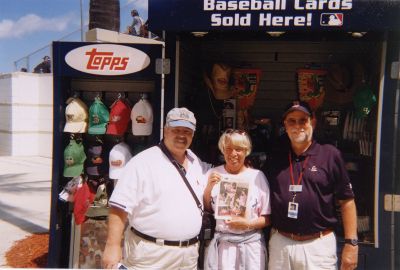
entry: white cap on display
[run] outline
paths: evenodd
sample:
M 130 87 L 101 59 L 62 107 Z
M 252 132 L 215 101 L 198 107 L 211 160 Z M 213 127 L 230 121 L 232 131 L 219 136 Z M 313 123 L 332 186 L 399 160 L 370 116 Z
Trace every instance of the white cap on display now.
M 132 157 L 129 146 L 126 143 L 122 142 L 113 147 L 109 155 L 109 178 L 114 179 L 119 179 L 120 176 L 122 171 L 126 164 Z
M 72 98 L 67 101 L 68 105 L 66 107 L 65 111 L 66 123 L 64 128 L 64 132 L 77 133 L 85 133 L 87 132 L 88 124 L 88 109 L 85 103 L 78 98 Z
M 153 112 L 152 108 L 150 104 L 146 99 L 142 98 L 136 103 L 132 109 L 131 113 L 132 127 L 132 131 L 133 135 L 138 136 L 146 136 L 151 135 L 152 131 L 153 121 Z

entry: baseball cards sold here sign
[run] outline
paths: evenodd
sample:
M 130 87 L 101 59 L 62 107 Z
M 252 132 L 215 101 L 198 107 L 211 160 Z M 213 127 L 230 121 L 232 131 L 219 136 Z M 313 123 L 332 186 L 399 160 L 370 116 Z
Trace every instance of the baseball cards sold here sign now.
M 149 4 L 149 26 L 152 31 L 160 30 L 175 31 L 189 31 L 193 32 L 219 30 L 285 31 L 290 30 L 328 30 L 360 31 L 398 29 L 400 22 L 400 1 L 386 0 L 200 0 L 196 1 L 178 0 L 151 0 Z

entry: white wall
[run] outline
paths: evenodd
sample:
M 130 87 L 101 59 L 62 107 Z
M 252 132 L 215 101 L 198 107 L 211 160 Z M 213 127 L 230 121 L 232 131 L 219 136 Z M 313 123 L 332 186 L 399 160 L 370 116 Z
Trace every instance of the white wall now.
M 52 74 L 39 74 L 20 72 L 15 73 L 0 75 L 0 155 L 23 156 L 37 156 L 52 157 L 53 108 L 53 79 Z

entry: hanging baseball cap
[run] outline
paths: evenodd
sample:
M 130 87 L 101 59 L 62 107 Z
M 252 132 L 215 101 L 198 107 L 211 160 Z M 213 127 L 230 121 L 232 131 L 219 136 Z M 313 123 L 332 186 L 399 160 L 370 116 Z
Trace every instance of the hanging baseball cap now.
M 88 157 L 85 163 L 85 171 L 87 175 L 92 176 L 100 176 L 104 175 L 106 171 L 105 166 L 106 168 L 105 158 L 104 147 L 101 143 L 97 142 L 93 142 L 88 148 L 87 151 Z
M 180 108 L 174 108 L 169 111 L 166 117 L 166 126 L 171 127 L 186 127 L 192 129 L 194 132 L 196 129 L 196 120 L 193 113 L 191 111 L 184 107 Z
M 78 98 L 71 98 L 67 100 L 67 104 L 69 105 L 66 106 L 65 113 L 66 123 L 64 128 L 64 132 L 77 133 L 85 133 L 87 132 L 88 124 L 88 109 L 86 105 L 83 101 Z
M 295 100 L 288 104 L 288 105 L 286 108 L 282 117 L 284 119 L 288 113 L 295 111 L 301 111 L 306 114 L 310 116 L 312 115 L 311 110 L 308 104 L 305 102 L 297 100 Z
M 74 207 L 73 214 L 74 212 L 75 223 L 78 225 L 83 223 L 86 219 L 86 213 L 89 207 L 93 202 L 96 194 L 92 192 L 91 191 L 86 181 L 76 192 L 74 197 L 75 197 Z
M 114 179 L 119 179 L 122 171 L 126 164 L 132 157 L 132 155 L 129 147 L 126 143 L 122 142 L 120 143 L 115 145 L 110 152 L 109 157 L 109 178 Z
M 377 100 L 370 86 L 364 83 L 357 89 L 355 94 L 354 95 L 353 101 L 355 109 L 355 116 L 359 118 L 362 118 L 368 116 L 368 115 L 371 111 Z
M 151 135 L 152 131 L 153 123 L 153 111 L 151 106 L 147 99 L 143 98 L 141 98 L 134 106 L 132 109 L 131 113 L 132 127 L 132 131 L 133 135 L 138 136 L 146 136 Z
M 63 176 L 66 177 L 74 177 L 78 176 L 83 172 L 83 168 L 84 162 L 86 159 L 86 155 L 84 151 L 84 148 L 82 143 L 78 143 L 74 140 L 71 140 L 68 146 L 65 148 L 64 153 L 64 165 Z
M 130 119 L 131 108 L 130 107 L 126 102 L 121 99 L 117 99 L 111 107 L 109 123 L 107 126 L 107 129 L 106 134 L 117 135 L 123 135 L 126 131 L 127 130 Z
M 106 132 L 106 127 L 109 121 L 109 112 L 107 108 L 99 98 L 95 98 L 95 100 L 92 104 L 89 109 L 89 128 L 88 133 L 91 134 L 98 135 L 107 133 Z

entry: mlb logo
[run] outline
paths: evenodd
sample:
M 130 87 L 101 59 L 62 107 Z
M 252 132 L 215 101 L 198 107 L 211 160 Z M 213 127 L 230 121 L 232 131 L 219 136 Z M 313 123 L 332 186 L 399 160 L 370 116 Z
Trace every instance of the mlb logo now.
M 320 19 L 320 25 L 323 26 L 343 26 L 343 13 L 322 13 Z

